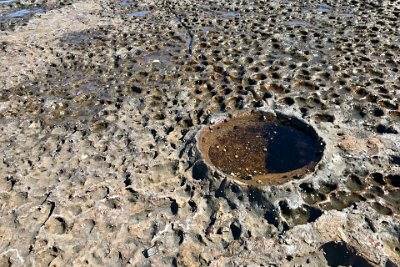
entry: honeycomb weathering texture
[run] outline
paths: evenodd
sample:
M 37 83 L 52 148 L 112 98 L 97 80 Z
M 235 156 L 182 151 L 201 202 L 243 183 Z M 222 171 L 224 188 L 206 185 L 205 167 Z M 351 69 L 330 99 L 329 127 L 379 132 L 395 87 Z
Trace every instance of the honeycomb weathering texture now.
M 26 1 L 2 0 L 0 4 L 0 266 L 315 266 L 361 264 L 376 266 L 395 266 L 400 264 L 400 181 L 400 93 L 400 1 L 292 1 L 280 0 L 220 1 L 178 0 L 162 1 L 100 0 Z M 324 143 L 323 157 L 308 175 L 276 185 L 241 185 L 210 166 L 202 156 L 197 145 L 199 131 L 219 120 L 255 112 L 282 114 L 299 119 L 314 129 Z M 336 250 L 345 253 L 346 257 L 337 259 Z

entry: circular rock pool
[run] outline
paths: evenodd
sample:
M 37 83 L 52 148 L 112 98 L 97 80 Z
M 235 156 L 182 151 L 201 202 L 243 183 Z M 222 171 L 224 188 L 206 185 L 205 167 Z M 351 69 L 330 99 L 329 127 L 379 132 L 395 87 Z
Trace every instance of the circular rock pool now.
M 199 135 L 199 148 L 206 163 L 223 173 L 245 184 L 269 185 L 276 184 L 282 184 L 292 179 L 298 179 L 312 171 L 323 155 L 324 143 L 311 126 L 298 119 L 282 115 L 277 115 L 257 113 L 232 118 L 202 129 Z

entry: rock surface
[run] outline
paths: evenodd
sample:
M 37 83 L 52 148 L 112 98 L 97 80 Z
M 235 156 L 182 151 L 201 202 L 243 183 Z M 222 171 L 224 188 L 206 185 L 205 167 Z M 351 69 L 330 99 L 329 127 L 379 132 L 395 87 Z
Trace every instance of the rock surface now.
M 301 266 L 350 265 L 395 266 L 400 264 L 400 164 L 400 106 L 400 4 L 399 0 L 337 2 L 301 1 L 223 1 L 171 0 L 167 1 L 53 0 L 9 1 L 0 2 L 0 266 Z M 238 112 L 250 113 L 258 110 L 281 113 L 300 118 L 312 126 L 326 144 L 323 158 L 312 173 L 278 186 L 245 186 L 208 168 L 196 147 L 196 136 L 200 129 Z M 336 251 L 346 253 L 346 258 L 335 255 Z

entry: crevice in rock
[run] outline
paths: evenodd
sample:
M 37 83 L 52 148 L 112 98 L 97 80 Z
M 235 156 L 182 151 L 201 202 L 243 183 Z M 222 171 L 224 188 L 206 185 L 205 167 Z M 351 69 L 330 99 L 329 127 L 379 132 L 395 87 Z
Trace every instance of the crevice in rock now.
M 172 8 L 170 3 L 166 3 L 167 7 L 167 8 L 176 18 L 177 22 L 181 24 L 187 33 L 189 37 L 188 39 L 187 50 L 187 55 L 190 56 L 193 54 L 193 49 L 194 35 L 192 30 L 190 26 L 184 22 L 178 13 Z
M 42 205 L 47 201 L 49 205 L 50 205 L 50 208 L 49 213 L 47 217 L 43 223 L 40 226 L 36 232 L 35 231 L 34 237 L 32 241 L 30 246 L 29 247 L 29 254 L 32 252 L 35 246 L 37 240 L 37 236 L 38 236 L 40 231 L 44 226 L 52 215 L 53 214 L 56 207 L 56 206 L 55 202 L 51 201 L 48 201 L 47 200 L 51 193 L 52 192 L 49 192 L 46 197 L 46 198 L 42 204 L 40 205 Z

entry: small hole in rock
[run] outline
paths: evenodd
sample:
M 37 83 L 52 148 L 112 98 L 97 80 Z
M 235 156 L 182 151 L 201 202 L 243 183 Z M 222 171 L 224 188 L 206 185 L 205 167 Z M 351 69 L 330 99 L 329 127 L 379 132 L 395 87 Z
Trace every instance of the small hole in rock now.
M 230 226 L 230 227 L 234 240 L 236 240 L 240 239 L 241 233 L 242 232 L 241 227 L 236 224 L 238 223 L 232 223 Z
M 176 201 L 174 200 L 173 199 L 170 206 L 171 210 L 171 211 L 173 215 L 177 215 L 178 213 L 179 206 L 178 205 Z

